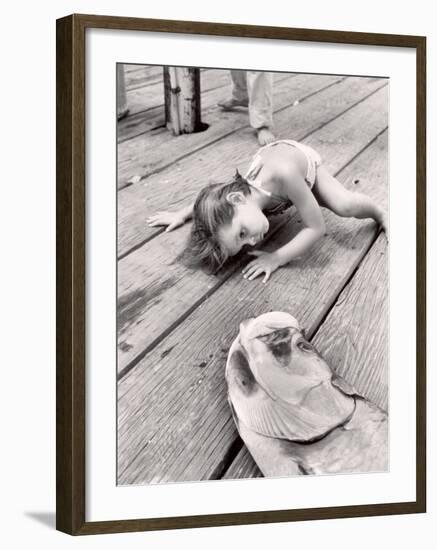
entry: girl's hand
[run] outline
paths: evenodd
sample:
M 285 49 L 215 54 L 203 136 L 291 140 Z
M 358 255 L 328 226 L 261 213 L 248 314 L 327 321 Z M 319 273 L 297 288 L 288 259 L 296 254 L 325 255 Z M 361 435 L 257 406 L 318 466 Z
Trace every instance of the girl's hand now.
M 249 280 L 252 280 L 262 273 L 265 273 L 262 283 L 266 283 L 272 273 L 280 267 L 280 262 L 275 253 L 270 253 L 260 250 L 256 250 L 248 252 L 258 258 L 251 261 L 243 270 L 243 277 Z
M 186 220 L 185 216 L 179 212 L 175 212 L 161 211 L 149 217 L 146 222 L 150 227 L 161 226 L 167 226 L 166 231 L 168 232 L 184 224 Z

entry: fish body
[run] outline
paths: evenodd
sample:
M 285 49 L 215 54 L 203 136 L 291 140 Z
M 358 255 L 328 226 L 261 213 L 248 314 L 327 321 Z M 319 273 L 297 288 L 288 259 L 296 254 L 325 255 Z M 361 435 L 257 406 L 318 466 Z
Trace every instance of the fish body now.
M 387 470 L 388 417 L 385 412 L 358 394 L 354 388 L 333 372 L 311 343 L 306 340 L 295 318 L 284 312 L 271 312 L 241 323 L 240 332 L 230 348 L 226 369 L 229 402 L 238 431 L 261 471 L 267 477 L 307 474 L 317 474 L 380 471 Z

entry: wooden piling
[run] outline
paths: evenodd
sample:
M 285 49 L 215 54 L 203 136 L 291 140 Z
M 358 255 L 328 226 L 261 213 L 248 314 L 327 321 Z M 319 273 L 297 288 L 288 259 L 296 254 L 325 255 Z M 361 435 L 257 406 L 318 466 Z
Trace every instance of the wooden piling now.
M 166 67 L 164 69 L 164 86 L 165 104 L 166 124 L 168 129 L 172 131 L 174 135 L 179 135 L 183 133 L 193 133 L 200 130 L 201 124 L 200 76 L 200 70 L 196 68 L 184 67 Z

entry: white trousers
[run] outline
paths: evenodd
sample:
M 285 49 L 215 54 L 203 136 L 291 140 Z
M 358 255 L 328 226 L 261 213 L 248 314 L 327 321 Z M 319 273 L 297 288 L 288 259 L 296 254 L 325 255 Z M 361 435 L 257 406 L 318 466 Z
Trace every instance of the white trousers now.
M 124 114 L 127 109 L 127 98 L 125 80 L 124 65 L 118 62 L 116 66 L 117 68 L 117 116 Z
M 239 101 L 248 101 L 249 105 L 249 118 L 251 126 L 256 129 L 267 126 L 271 128 L 273 125 L 272 113 L 273 109 L 273 77 L 272 73 L 255 71 L 231 70 L 232 90 L 232 98 Z

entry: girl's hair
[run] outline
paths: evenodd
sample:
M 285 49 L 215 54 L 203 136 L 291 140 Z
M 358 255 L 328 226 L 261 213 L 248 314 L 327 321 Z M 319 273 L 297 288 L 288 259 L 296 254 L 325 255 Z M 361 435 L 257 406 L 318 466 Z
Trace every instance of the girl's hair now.
M 234 214 L 234 206 L 227 201 L 227 195 L 232 192 L 240 191 L 246 196 L 250 194 L 250 186 L 237 170 L 231 182 L 217 183 L 211 183 L 200 191 L 194 204 L 192 228 L 186 248 L 182 255 L 182 259 L 185 265 L 194 268 L 200 268 L 210 273 L 216 273 L 228 258 L 229 254 L 219 241 L 217 234 L 219 229 L 231 222 Z

